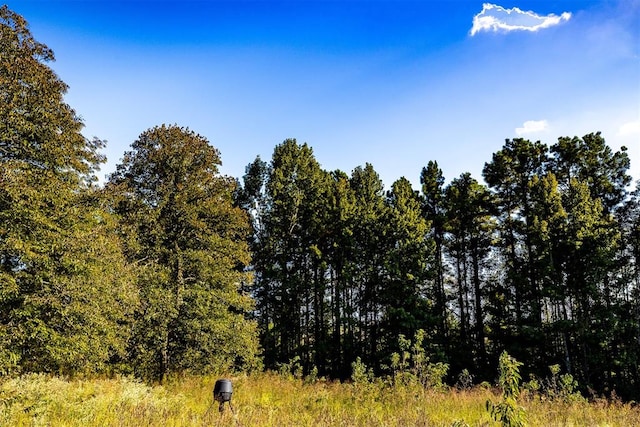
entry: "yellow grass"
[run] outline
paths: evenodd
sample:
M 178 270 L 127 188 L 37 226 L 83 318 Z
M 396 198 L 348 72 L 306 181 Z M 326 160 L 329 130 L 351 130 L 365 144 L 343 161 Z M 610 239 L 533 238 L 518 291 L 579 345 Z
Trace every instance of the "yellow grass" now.
M 6 426 L 279 426 L 453 426 L 499 426 L 489 416 L 485 408 L 486 400 L 499 401 L 500 395 L 494 390 L 477 388 L 469 391 L 449 390 L 445 391 L 427 390 L 417 386 L 391 388 L 381 383 L 369 384 L 354 384 L 323 381 L 307 384 L 302 381 L 268 373 L 264 374 L 231 376 L 234 389 L 232 401 L 234 412 L 227 405 L 223 413 L 218 412 L 218 403 L 212 404 L 212 390 L 217 376 L 188 376 L 172 379 L 164 385 L 149 386 L 130 378 L 74 380 L 38 375 L 0 379 L 0 426 Z M 594 402 L 578 401 L 549 401 L 537 396 L 525 397 L 519 403 L 525 408 L 529 426 L 625 426 L 640 425 L 640 409 L 634 405 L 600 400 Z

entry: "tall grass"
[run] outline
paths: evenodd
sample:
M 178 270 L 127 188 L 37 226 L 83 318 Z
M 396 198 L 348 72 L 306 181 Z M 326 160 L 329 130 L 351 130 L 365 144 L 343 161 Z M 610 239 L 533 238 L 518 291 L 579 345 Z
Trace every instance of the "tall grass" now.
M 343 383 L 312 379 L 307 381 L 272 373 L 230 376 L 234 389 L 232 401 L 233 413 L 228 405 L 221 414 L 212 400 L 212 390 L 217 376 L 185 376 L 173 378 L 163 385 L 149 386 L 130 378 L 73 380 L 41 375 L 29 375 L 17 378 L 0 379 L 0 426 L 7 426 L 283 426 L 496 426 L 485 406 L 486 401 L 500 399 L 500 391 L 487 387 L 477 387 L 469 390 L 447 389 L 427 389 L 418 384 L 392 386 L 379 380 L 350 383 Z M 524 390 L 519 402 L 527 413 L 528 426 L 625 426 L 640 425 L 640 409 L 632 404 L 603 400 L 587 401 L 583 399 L 553 399 Z

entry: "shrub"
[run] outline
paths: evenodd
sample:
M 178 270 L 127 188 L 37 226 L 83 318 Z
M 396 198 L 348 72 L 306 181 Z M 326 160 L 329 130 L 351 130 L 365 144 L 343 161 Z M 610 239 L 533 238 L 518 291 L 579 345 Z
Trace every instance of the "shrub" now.
M 355 385 L 362 384 L 366 384 L 370 383 L 373 379 L 373 371 L 369 368 L 361 361 L 360 357 L 356 357 L 356 361 L 352 362 L 351 366 L 352 370 L 351 379 Z
M 501 355 L 499 361 L 499 371 L 500 369 L 499 383 L 502 389 L 502 400 L 498 403 L 494 403 L 489 400 L 486 403 L 486 407 L 493 419 L 501 423 L 503 427 L 522 427 L 526 425 L 525 413 L 524 408 L 518 405 L 517 400 L 520 394 L 519 383 L 521 379 L 519 368 L 523 364 L 512 357 L 505 351 Z

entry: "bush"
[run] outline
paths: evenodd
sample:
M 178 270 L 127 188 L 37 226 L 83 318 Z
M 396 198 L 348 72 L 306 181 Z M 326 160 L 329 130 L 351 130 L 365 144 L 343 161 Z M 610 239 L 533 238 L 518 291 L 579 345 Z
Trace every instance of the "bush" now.
M 486 403 L 486 407 L 493 419 L 501 423 L 503 427 L 522 427 L 526 425 L 525 413 L 524 408 L 518 405 L 517 400 L 520 394 L 519 383 L 521 379 L 519 368 L 523 364 L 512 357 L 505 351 L 501 355 L 499 361 L 499 368 L 500 372 L 499 383 L 502 389 L 502 401 L 498 403 L 494 403 L 489 400 Z

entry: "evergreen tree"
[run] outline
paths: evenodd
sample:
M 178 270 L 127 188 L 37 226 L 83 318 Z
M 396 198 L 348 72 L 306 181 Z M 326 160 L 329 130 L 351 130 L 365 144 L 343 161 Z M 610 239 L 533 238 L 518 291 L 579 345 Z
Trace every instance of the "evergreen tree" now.
M 457 290 L 457 304 L 459 323 L 459 335 L 456 359 L 462 369 L 468 366 L 475 366 L 479 372 L 486 370 L 488 361 L 485 340 L 485 316 L 484 309 L 486 290 L 486 275 L 491 266 L 489 262 L 496 225 L 492 216 L 493 202 L 492 196 L 486 187 L 480 184 L 468 173 L 464 173 L 458 178 L 453 180 L 445 190 L 446 200 L 448 242 L 447 251 L 455 267 L 455 279 Z M 472 351 L 469 351 L 469 342 L 473 343 Z
M 599 133 L 592 133 L 580 138 L 561 137 L 550 149 L 553 155 L 551 167 L 557 176 L 562 193 L 562 201 L 567 214 L 565 233 L 560 239 L 562 248 L 556 256 L 562 269 L 564 280 L 559 282 L 568 294 L 565 303 L 566 320 L 564 329 L 567 365 L 584 384 L 597 389 L 611 388 L 617 380 L 608 367 L 619 349 L 618 322 L 632 317 L 624 300 L 629 284 L 624 279 L 624 270 L 630 259 L 625 258 L 623 242 L 624 216 L 627 187 L 631 180 L 627 173 L 629 161 L 625 147 L 614 153 Z
M 603 349 L 607 350 L 608 326 L 603 321 L 607 315 L 602 309 L 605 302 L 605 294 L 609 292 L 608 277 L 619 239 L 619 232 L 611 217 L 604 214 L 604 209 L 599 199 L 592 198 L 586 183 L 573 179 L 565 198 L 565 208 L 567 212 L 567 234 L 563 240 L 564 254 L 563 258 L 565 285 L 569 296 L 566 302 L 570 329 L 569 334 L 571 338 L 569 346 L 570 370 L 583 384 L 598 388 L 602 383 L 602 365 Z
M 448 296 L 445 287 L 445 276 L 446 272 L 444 256 L 445 229 L 446 225 L 446 215 L 443 172 L 435 161 L 429 161 L 426 167 L 422 169 L 420 177 L 422 188 L 422 195 L 424 216 L 431 226 L 427 237 L 433 240 L 435 247 L 434 261 L 433 294 L 435 298 L 435 308 L 432 315 L 437 326 L 437 340 L 442 350 L 447 351 L 449 342 L 448 336 L 447 309 Z
M 355 271 L 354 272 L 354 292 L 357 296 L 358 329 L 360 337 L 358 354 L 360 354 L 363 362 L 369 366 L 378 367 L 382 363 L 387 363 L 381 344 L 383 334 L 381 328 L 382 315 L 384 311 L 381 296 L 384 288 L 385 278 L 384 268 L 389 247 L 389 208 L 385 201 L 383 184 L 379 176 L 371 164 L 367 164 L 363 167 L 357 167 L 352 171 L 350 182 L 355 195 L 355 221 L 353 230 Z
M 332 315 L 331 322 L 332 329 L 330 350 L 332 371 L 333 376 L 340 378 L 348 378 L 351 374 L 351 363 L 356 359 L 357 339 L 357 319 L 356 314 L 357 300 L 354 291 L 354 281 L 358 268 L 355 262 L 355 251 L 354 228 L 356 224 L 356 208 L 355 193 L 351 187 L 348 175 L 341 171 L 334 171 L 332 175 L 332 191 L 330 201 L 327 206 L 328 212 L 327 220 L 328 234 L 326 253 L 327 257 L 330 292 L 328 296 Z
M 628 185 L 631 183 L 631 178 L 627 173 L 630 166 L 630 160 L 625 146 L 615 153 L 606 143 L 600 132 L 588 134 L 581 138 L 577 137 L 559 137 L 557 143 L 551 146 L 550 150 L 553 155 L 552 162 L 552 169 L 563 189 L 568 190 L 572 179 L 576 179 L 587 184 L 592 198 L 600 200 L 606 213 L 610 213 L 625 200 Z
M 545 370 L 550 363 L 563 360 L 569 365 L 568 345 L 569 339 L 566 328 L 568 313 L 566 303 L 568 296 L 566 288 L 563 284 L 564 273 L 563 260 L 565 253 L 565 249 L 562 243 L 566 237 L 567 213 L 563 205 L 561 190 L 554 174 L 549 172 L 540 177 L 535 177 L 530 181 L 531 201 L 531 226 L 529 230 L 533 257 L 531 261 L 532 268 L 537 273 L 542 305 L 542 328 L 540 332 L 547 338 L 540 341 L 537 357 L 531 361 L 532 368 L 540 372 Z
M 539 351 L 544 337 L 541 333 L 542 323 L 542 302 L 540 274 L 536 269 L 535 261 L 537 248 L 533 244 L 532 233 L 533 221 L 533 203 L 531 199 L 531 182 L 543 175 L 547 161 L 548 148 L 543 144 L 519 138 L 507 141 L 502 149 L 493 155 L 492 161 L 484 165 L 483 176 L 489 187 L 493 189 L 497 199 L 498 215 L 500 226 L 500 249 L 505 270 L 504 285 L 498 292 L 504 296 L 506 302 L 504 315 L 509 316 L 502 321 L 508 326 L 503 331 L 502 341 L 509 344 L 509 352 L 523 359 Z
M 618 212 L 618 220 L 621 225 L 621 251 L 618 261 L 617 291 L 613 296 L 618 303 L 612 310 L 610 334 L 614 335 L 611 344 L 611 356 L 607 367 L 610 374 L 610 388 L 628 398 L 635 398 L 640 382 L 640 343 L 637 339 L 640 334 L 640 181 L 637 181 L 635 190 L 627 200 Z
M 435 246 L 433 240 L 427 238 L 427 230 L 431 227 L 422 214 L 422 204 L 418 193 L 413 190 L 408 180 L 402 177 L 394 183 L 387 195 L 387 204 L 389 208 L 389 220 L 388 249 L 384 254 L 386 258 L 384 265 L 384 287 L 379 291 L 384 311 L 383 327 L 384 331 L 384 344 L 389 354 L 397 350 L 397 336 L 413 336 L 419 329 L 433 331 L 435 325 L 428 324 L 428 307 L 433 306 L 435 298 L 425 284 L 431 279 L 434 262 L 433 257 Z
M 255 289 L 262 328 L 260 333 L 268 350 L 265 354 L 267 365 L 271 367 L 299 356 L 307 370 L 313 364 L 325 370 L 327 355 L 323 352 L 329 338 L 326 318 L 329 314 L 326 305 L 325 255 L 323 251 L 327 244 L 322 238 L 325 226 L 324 214 L 330 191 L 329 175 L 321 169 L 307 144 L 300 145 L 293 139 L 288 139 L 275 148 L 264 185 L 263 205 L 254 220 L 260 227 L 255 237 L 254 249 L 261 264 L 257 265 Z M 255 174 L 245 175 L 245 183 L 249 185 Z

